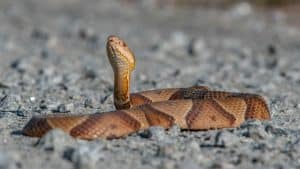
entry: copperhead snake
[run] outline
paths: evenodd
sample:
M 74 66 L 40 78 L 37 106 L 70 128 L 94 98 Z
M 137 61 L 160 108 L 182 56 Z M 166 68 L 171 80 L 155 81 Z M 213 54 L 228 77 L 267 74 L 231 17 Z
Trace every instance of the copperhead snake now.
M 91 140 L 97 138 L 119 138 L 138 131 L 149 128 L 151 126 L 159 126 L 167 128 L 177 124 L 181 129 L 194 130 L 203 130 L 225 128 L 232 128 L 240 126 L 244 121 L 248 119 L 269 120 L 271 117 L 266 103 L 262 96 L 256 94 L 242 93 L 236 93 L 220 91 L 210 91 L 207 87 L 201 86 L 186 88 L 172 88 L 144 91 L 130 94 L 130 79 L 131 73 L 135 68 L 135 57 L 133 53 L 123 40 L 116 36 L 109 36 L 107 40 L 107 55 L 114 72 L 114 104 L 117 110 L 110 112 L 98 113 L 87 115 L 72 115 L 60 114 L 44 116 L 34 116 L 25 126 L 21 132 L 25 135 L 35 137 L 40 137 L 50 130 L 55 128 L 59 128 L 76 138 Z

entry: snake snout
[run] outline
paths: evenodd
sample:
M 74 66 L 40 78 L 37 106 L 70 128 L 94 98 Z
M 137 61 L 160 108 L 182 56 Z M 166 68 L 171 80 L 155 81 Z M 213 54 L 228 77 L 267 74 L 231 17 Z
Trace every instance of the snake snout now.
M 118 37 L 114 35 L 109 35 L 107 39 L 108 44 L 109 43 L 113 43 L 120 42 L 121 39 Z
M 120 38 L 114 35 L 110 35 L 109 37 L 108 35 L 107 42 L 107 46 L 109 46 L 116 49 L 117 48 L 128 48 L 125 42 Z

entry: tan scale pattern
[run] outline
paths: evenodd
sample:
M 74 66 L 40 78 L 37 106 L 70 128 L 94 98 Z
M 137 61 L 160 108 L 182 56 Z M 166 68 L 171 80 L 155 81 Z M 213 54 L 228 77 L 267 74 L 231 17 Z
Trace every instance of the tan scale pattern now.
M 159 111 L 163 112 L 168 115 L 173 117 L 175 121 L 173 122 L 183 128 L 188 128 L 185 118 L 186 115 L 189 111 L 192 108 L 193 104 L 192 100 L 171 100 L 169 101 L 160 102 L 154 103 L 153 102 L 152 107 Z
M 234 125 L 235 121 L 235 117 L 233 116 L 225 110 L 213 99 L 209 99 L 205 100 L 195 100 L 194 103 L 195 107 L 191 109 L 191 110 L 187 116 L 187 118 L 189 129 L 196 130 L 204 130 L 222 128 L 228 128 L 235 127 Z M 188 117 L 191 116 L 192 114 L 192 117 Z M 243 113 L 245 112 L 240 112 Z
M 129 134 L 140 129 L 140 123 L 128 115 L 124 112 L 120 111 L 114 111 L 116 112 L 111 112 L 99 113 L 91 115 L 86 121 L 72 129 L 70 133 L 73 136 L 77 138 L 85 139 L 106 138 L 110 139 L 113 138 L 118 138 Z
M 231 95 L 232 94 L 228 92 L 218 91 L 206 91 L 208 92 L 203 92 L 205 93 L 203 97 L 203 99 L 218 98 L 223 98 L 227 97 Z
M 153 107 L 149 104 L 145 104 L 147 105 L 140 106 L 140 108 L 145 114 L 145 116 L 150 127 L 151 126 L 160 126 L 166 128 L 168 128 L 175 124 L 175 120 L 174 117 L 169 115 L 164 112 L 158 110 Z
M 246 119 L 255 119 L 262 120 L 269 119 L 271 118 L 269 113 L 268 112 L 268 108 L 265 102 L 262 97 L 253 97 L 251 98 L 246 98 L 245 100 L 248 107 L 246 114 Z
M 46 117 L 41 117 L 35 116 L 34 118 L 33 116 L 23 129 L 22 132 L 25 135 L 33 137 L 40 137 L 44 135 L 47 132 L 53 128 L 48 124 Z
M 184 88 L 180 88 L 172 95 L 167 99 L 169 100 L 171 100 L 186 99 L 198 98 L 202 97 L 204 97 L 200 95 L 204 95 L 205 92 L 209 90 L 208 87 L 204 86 L 192 86 L 194 87 Z
M 161 126 L 167 129 L 174 124 L 179 125 L 182 129 L 199 130 L 204 130 L 220 128 L 230 128 L 238 126 L 247 119 L 269 120 L 271 117 L 266 103 L 263 97 L 255 94 L 241 93 L 234 93 L 219 91 L 210 91 L 206 86 L 199 86 L 187 88 L 178 88 L 153 90 L 130 94 L 129 90 L 130 86 L 130 75 L 135 67 L 135 58 L 133 53 L 126 44 L 126 43 L 116 36 L 109 36 L 107 43 L 107 54 L 115 75 L 114 92 L 114 102 L 117 109 L 122 109 L 117 111 L 75 116 L 64 115 L 40 117 L 42 116 L 33 117 L 22 130 L 24 135 L 40 137 L 53 128 L 60 128 L 74 137 L 89 140 L 97 138 L 117 138 L 125 136 L 141 129 L 145 129 L 151 126 Z
M 49 116 L 45 119 L 47 119 L 47 123 L 53 128 L 59 128 L 65 131 L 66 132 L 68 132 L 76 126 L 80 124 L 85 121 L 88 117 L 88 115 L 70 115 L 62 114 L 58 114 L 55 116 Z
M 144 96 L 138 93 L 133 93 L 135 94 L 131 94 L 130 97 L 130 103 L 132 107 L 141 105 L 145 104 L 149 104 L 152 103 L 152 100 L 151 100 Z
M 235 126 L 237 126 L 241 124 L 244 121 L 245 117 L 245 113 L 247 109 L 247 107 L 246 103 L 243 99 L 239 98 L 231 98 L 229 99 L 225 99 L 215 100 L 225 111 L 231 114 L 235 117 Z
M 121 110 L 125 112 L 130 116 L 140 123 L 140 129 L 145 129 L 149 128 L 150 124 L 148 122 L 144 111 L 139 107 L 135 107 L 127 110 Z
M 167 89 L 163 90 L 165 89 L 151 90 L 147 91 L 139 92 L 139 94 L 147 98 L 153 102 L 157 102 L 164 101 L 171 96 L 180 89 L 176 88 L 168 88 L 170 89 Z

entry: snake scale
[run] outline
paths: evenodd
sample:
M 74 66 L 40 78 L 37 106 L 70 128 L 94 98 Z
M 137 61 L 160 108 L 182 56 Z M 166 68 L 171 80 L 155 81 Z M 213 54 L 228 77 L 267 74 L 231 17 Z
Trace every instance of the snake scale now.
M 130 94 L 130 79 L 131 73 L 135 68 L 135 57 L 133 53 L 123 40 L 116 36 L 108 36 L 107 43 L 107 55 L 114 72 L 114 103 L 117 110 L 115 111 L 85 115 L 74 115 L 60 114 L 44 116 L 34 116 L 25 126 L 22 131 L 24 135 L 36 137 L 40 137 L 50 130 L 55 128 L 59 128 L 76 138 L 91 140 L 97 138 L 105 138 L 110 139 L 123 137 L 129 134 L 154 126 L 159 126 L 167 128 L 177 124 L 181 129 L 194 130 L 203 130 L 223 128 L 231 128 L 240 126 L 244 121 L 248 119 L 269 120 L 271 117 L 266 103 L 262 96 L 256 94 L 242 93 L 236 93 L 220 91 L 210 91 L 207 87 L 201 86 L 186 88 L 173 88 L 144 91 Z

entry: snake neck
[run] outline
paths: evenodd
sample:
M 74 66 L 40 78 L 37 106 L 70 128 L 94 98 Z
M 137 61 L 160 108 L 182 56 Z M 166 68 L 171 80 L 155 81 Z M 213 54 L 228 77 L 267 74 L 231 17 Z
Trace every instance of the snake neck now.
M 120 73 L 115 73 L 114 78 L 114 104 L 117 109 L 128 109 L 131 107 L 130 98 L 130 72 L 128 71 Z
M 108 38 L 106 49 L 107 49 L 107 54 L 110 63 L 114 72 L 114 103 L 116 108 L 119 109 L 128 109 L 131 107 L 130 96 L 130 75 L 133 70 L 134 70 L 135 66 L 135 58 L 133 53 L 123 40 L 116 36 L 111 35 Z

